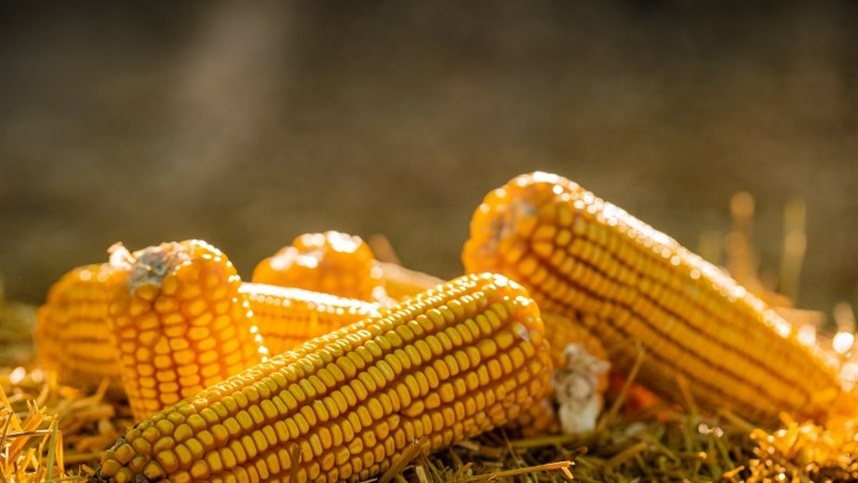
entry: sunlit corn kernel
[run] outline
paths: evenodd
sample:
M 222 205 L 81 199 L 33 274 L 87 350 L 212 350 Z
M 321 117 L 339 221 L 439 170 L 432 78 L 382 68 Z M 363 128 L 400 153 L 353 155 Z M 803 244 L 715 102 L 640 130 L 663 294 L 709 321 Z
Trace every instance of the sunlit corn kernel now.
M 175 457 L 179 465 L 186 467 L 191 465 L 193 461 L 193 457 L 187 447 L 183 444 L 179 444 L 174 448 Z
M 837 354 L 847 355 L 854 345 L 855 341 L 855 334 L 847 331 L 838 331 L 832 340 L 832 347 Z
M 155 459 L 163 470 L 168 474 L 178 471 L 179 467 L 179 461 L 175 453 L 169 450 L 165 450 L 160 452 L 155 455 Z M 153 460 L 150 464 L 155 462 Z
M 210 466 L 203 460 L 203 456 L 199 456 L 192 464 L 189 472 L 192 480 L 199 481 L 208 478 L 210 475 Z

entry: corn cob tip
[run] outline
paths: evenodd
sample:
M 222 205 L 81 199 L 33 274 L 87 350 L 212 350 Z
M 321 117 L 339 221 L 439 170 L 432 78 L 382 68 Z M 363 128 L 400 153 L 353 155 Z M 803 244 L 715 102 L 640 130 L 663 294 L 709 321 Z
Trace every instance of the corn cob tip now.
M 375 263 L 374 256 L 369 246 L 360 237 L 336 231 L 329 231 L 322 233 L 306 233 L 295 238 L 290 246 L 283 247 L 274 254 L 258 263 L 253 270 L 252 282 L 300 288 L 370 301 L 382 300 L 385 296 L 384 289 L 381 281 L 382 273 Z
M 226 265 L 231 267 L 231 263 L 219 249 L 202 240 L 187 240 L 182 242 L 165 242 L 158 245 L 151 246 L 132 253 L 127 250 L 121 242 L 115 243 L 108 249 L 109 257 L 109 263 L 116 268 L 131 271 L 128 279 L 130 292 L 134 292 L 143 285 L 152 285 L 160 288 L 164 280 L 170 273 L 174 273 L 179 267 L 192 261 L 192 252 L 196 250 L 206 253 L 202 256 L 217 263 L 223 260 Z
M 152 284 L 160 287 L 166 275 L 180 265 L 190 260 L 187 252 L 178 250 L 172 245 L 163 245 L 159 247 L 152 247 L 144 249 L 137 256 L 129 280 L 129 287 L 131 291 L 135 291 L 140 286 L 144 284 Z

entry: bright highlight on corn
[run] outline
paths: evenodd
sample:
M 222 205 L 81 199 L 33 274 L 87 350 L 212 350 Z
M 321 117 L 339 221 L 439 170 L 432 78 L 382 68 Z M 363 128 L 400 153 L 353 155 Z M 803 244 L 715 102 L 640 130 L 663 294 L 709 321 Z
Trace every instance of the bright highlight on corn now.
M 212 386 L 136 425 L 108 451 L 92 481 L 134 482 L 167 480 L 179 482 L 200 481 L 360 481 L 382 473 L 414 444 L 423 455 L 511 421 L 544 395 L 552 367 L 539 310 L 521 286 L 498 274 L 464 276 L 340 330 L 312 340 Z

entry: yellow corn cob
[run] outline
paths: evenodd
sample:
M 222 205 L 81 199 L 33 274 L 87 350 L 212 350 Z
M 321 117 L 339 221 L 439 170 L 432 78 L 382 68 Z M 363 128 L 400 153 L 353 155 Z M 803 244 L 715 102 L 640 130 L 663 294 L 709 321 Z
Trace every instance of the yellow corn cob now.
M 253 311 L 254 321 L 271 354 L 278 354 L 310 339 L 343 327 L 378 312 L 378 304 L 299 289 L 252 283 L 244 283 L 239 292 L 246 296 Z
M 135 418 L 141 419 L 263 360 L 266 352 L 253 321 L 251 309 L 239 289 L 241 282 L 231 262 L 217 248 L 198 240 L 162 244 L 132 253 L 119 246 L 112 249 L 111 264 L 118 276 L 108 287 L 109 293 L 108 323 L 120 354 L 120 366 L 125 389 Z
M 79 267 L 65 274 L 53 285 L 48 294 L 46 303 L 38 309 L 35 337 L 40 362 L 45 369 L 55 371 L 60 384 L 82 387 L 94 387 L 107 378 L 111 392 L 122 392 L 122 382 L 118 368 L 119 352 L 111 341 L 106 322 L 108 293 L 107 289 L 109 277 L 116 275 L 108 263 Z
M 792 326 L 726 275 L 663 234 L 566 179 L 546 173 L 533 173 L 516 177 L 505 186 L 489 193 L 474 214 L 471 224 L 471 235 L 464 248 L 463 261 L 467 272 L 492 271 L 501 272 L 527 286 L 544 313 L 560 313 L 584 323 L 587 330 L 600 338 L 613 365 L 622 372 L 630 370 L 640 347 L 647 352 L 637 380 L 671 400 L 682 400 L 677 383 L 680 378 L 688 382 L 695 401 L 709 410 L 725 408 L 760 424 L 777 424 L 781 410 L 803 417 L 821 417 L 845 400 L 832 367 L 817 352 L 798 343 Z
M 381 272 L 375 265 L 372 251 L 366 243 L 359 237 L 333 231 L 322 233 L 310 233 L 296 237 L 291 246 L 282 248 L 275 255 L 260 262 L 253 271 L 252 282 L 299 288 L 368 301 L 374 301 L 383 297 L 384 290 L 381 283 Z
M 310 341 L 213 386 L 157 414 L 133 428 L 106 453 L 92 481 L 263 481 L 358 481 L 380 474 L 415 444 L 423 454 L 470 437 L 515 418 L 545 392 L 551 367 L 538 309 L 522 287 L 502 276 L 485 274 L 462 277 L 345 328 Z
M 50 290 L 47 302 L 40 308 L 36 328 L 36 341 L 39 348 L 38 354 L 43 367 L 57 372 L 59 382 L 78 387 L 96 386 L 104 379 L 110 379 L 113 393 L 123 393 L 119 351 L 112 340 L 108 324 L 108 277 L 116 273 L 109 263 L 76 268 L 58 280 Z M 377 312 L 377 304 L 319 293 L 260 284 L 243 283 L 238 290 L 246 298 L 253 313 L 253 321 L 271 354 L 276 354 L 315 337 L 347 325 Z M 230 282 L 224 279 L 223 286 L 228 287 Z

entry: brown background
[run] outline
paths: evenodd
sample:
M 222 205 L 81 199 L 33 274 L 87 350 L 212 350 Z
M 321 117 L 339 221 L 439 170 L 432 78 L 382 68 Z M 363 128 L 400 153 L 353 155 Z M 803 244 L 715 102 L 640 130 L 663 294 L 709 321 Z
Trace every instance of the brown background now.
M 361 235 L 386 234 L 406 265 L 448 277 L 461 272 L 459 253 L 471 213 L 486 192 L 522 172 L 540 169 L 562 173 L 695 249 L 702 232 L 726 232 L 730 194 L 745 189 L 757 197 L 756 237 L 764 270 L 775 270 L 779 261 L 784 202 L 801 196 L 808 205 L 808 251 L 799 305 L 827 311 L 841 300 L 858 302 L 858 1 L 761 2 L 644 1 L 198 2 L 48 2 L 2 2 L 0 96 L 0 266 L 8 297 L 39 303 L 51 282 L 73 266 L 105 260 L 105 247 L 120 239 L 133 250 L 165 240 L 205 238 L 226 251 L 246 277 L 256 262 L 302 232 L 335 229 Z

